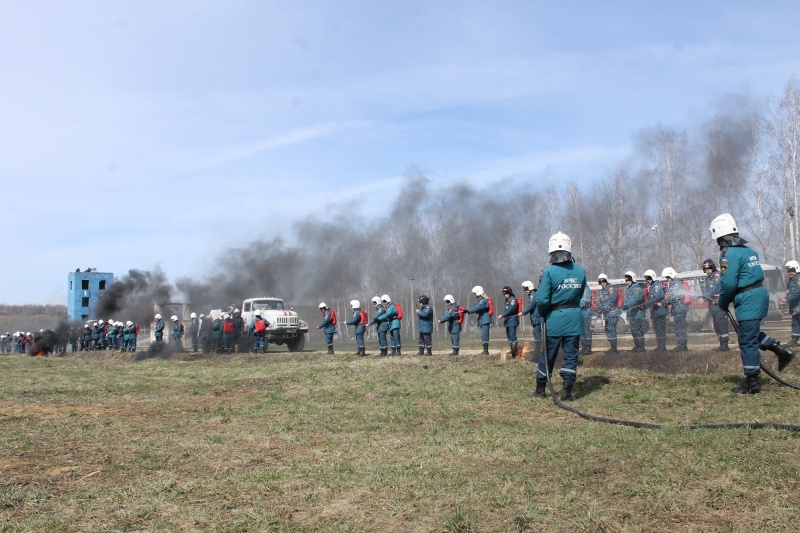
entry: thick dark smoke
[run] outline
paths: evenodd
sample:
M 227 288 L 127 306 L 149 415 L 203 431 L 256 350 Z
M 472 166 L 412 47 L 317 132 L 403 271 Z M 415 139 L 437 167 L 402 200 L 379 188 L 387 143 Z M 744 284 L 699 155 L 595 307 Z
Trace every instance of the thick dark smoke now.
M 256 296 L 274 296 L 283 298 L 313 324 L 318 314 L 317 305 L 322 300 L 347 315 L 349 299 L 358 299 L 366 304 L 372 296 L 387 293 L 413 310 L 418 294 L 427 294 L 436 302 L 450 292 L 467 303 L 471 286 L 484 285 L 490 294 L 509 284 L 516 286 L 546 265 L 546 242 L 553 222 L 542 224 L 540 215 L 527 209 L 541 197 L 536 193 L 518 193 L 513 203 L 504 195 L 486 195 L 467 186 L 459 186 L 446 190 L 433 190 L 425 177 L 410 177 L 394 204 L 387 209 L 385 216 L 367 221 L 349 208 L 330 209 L 323 220 L 311 216 L 295 226 L 295 245 L 279 239 L 254 241 L 244 246 L 227 249 L 218 257 L 211 272 L 194 278 L 180 278 L 172 285 L 160 269 L 151 272 L 135 269 L 114 282 L 101 298 L 97 317 L 134 321 L 142 325 L 152 323 L 155 303 L 184 302 L 189 304 L 189 310 L 199 313 L 233 304 L 240 305 L 243 299 Z
M 115 280 L 102 294 L 95 312 L 98 318 L 126 321 L 130 320 L 137 324 L 148 324 L 152 321 L 154 313 L 154 304 L 171 303 L 175 289 L 167 279 L 166 275 L 161 269 L 157 268 L 152 271 L 144 271 L 132 268 L 127 275 Z
M 66 348 L 67 344 L 76 342 L 78 337 L 77 330 L 73 328 L 66 322 L 62 322 L 54 329 L 46 329 L 34 335 L 34 343 L 30 351 L 31 355 L 47 355 L 54 352 L 57 347 Z
M 176 353 L 172 345 L 167 342 L 151 342 L 151 343 L 146 351 L 137 351 L 134 357 L 134 361 L 141 361 L 154 358 L 169 359 Z
M 215 271 L 200 279 L 181 278 L 176 281 L 176 292 L 196 308 L 205 310 L 222 307 L 233 304 L 240 305 L 245 298 L 257 296 L 279 296 L 291 301 L 301 295 L 300 287 L 305 263 L 305 259 L 300 249 L 287 247 L 280 238 L 269 241 L 257 240 L 244 247 L 228 249 L 216 259 Z

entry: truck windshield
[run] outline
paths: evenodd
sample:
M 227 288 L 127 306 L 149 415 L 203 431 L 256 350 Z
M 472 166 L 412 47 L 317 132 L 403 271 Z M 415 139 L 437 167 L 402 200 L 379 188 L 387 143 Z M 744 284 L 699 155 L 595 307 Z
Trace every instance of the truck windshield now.
M 253 304 L 253 309 L 256 310 L 262 309 L 267 310 L 284 310 L 284 302 L 280 301 L 254 301 Z

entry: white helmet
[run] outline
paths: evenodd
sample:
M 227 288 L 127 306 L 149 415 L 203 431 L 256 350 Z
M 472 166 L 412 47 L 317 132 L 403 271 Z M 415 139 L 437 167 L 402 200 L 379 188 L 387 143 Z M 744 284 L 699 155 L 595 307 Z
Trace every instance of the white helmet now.
M 608 280 L 608 276 L 604 273 L 600 273 L 598 276 L 598 281 L 603 280 L 609 281 Z
M 451 294 L 447 294 L 444 298 L 443 300 L 446 302 L 453 302 L 455 301 L 453 296 Z
M 380 304 L 381 301 L 379 296 L 374 296 L 371 300 L 374 305 L 376 305 Z
M 360 302 L 357 300 L 351 300 L 350 303 L 352 309 L 360 309 Z
M 318 309 L 326 309 L 327 307 L 327 305 L 323 302 L 321 302 L 318 307 L 320 308 Z
M 201 319 L 205 317 L 205 314 L 201 313 L 199 316 L 200 319 L 201 317 Z
M 628 271 L 623 275 L 626 277 L 630 276 L 633 281 L 635 282 L 637 278 L 636 279 L 636 274 L 632 271 Z
M 471 291 L 471 292 L 477 296 L 479 296 L 483 294 L 484 292 L 484 290 L 482 286 L 474 286 Z
M 179 320 L 178 319 L 177 315 L 172 315 L 170 318 L 170 320 L 175 321 Z
M 391 302 L 391 299 L 389 295 L 387 294 L 385 294 L 381 296 L 381 301 L 387 302 Z
M 531 281 L 524 281 L 521 286 L 522 286 L 523 290 L 527 290 L 532 291 L 534 288 L 533 282 Z
M 197 318 L 197 314 L 193 312 L 190 314 L 190 318 L 195 319 L 193 318 Z
M 798 261 L 790 260 L 792 261 L 788 261 L 785 265 L 786 270 L 793 269 L 797 272 L 800 271 L 800 264 Z
M 720 215 L 713 220 L 709 229 L 714 239 L 739 232 L 735 221 L 731 215 L 727 213 Z
M 559 231 L 559 232 L 550 237 L 548 253 L 552 253 L 556 251 L 563 250 L 569 252 L 571 251 L 571 239 L 565 234 Z
M 155 317 L 156 320 L 158 320 L 162 319 L 162 315 L 160 314 L 156 314 Z
M 99 325 L 103 325 L 104 323 L 104 322 L 101 318 L 98 322 Z
M 241 312 L 239 308 L 235 308 L 234 311 L 234 313 L 239 313 Z
M 133 322 L 129 320 L 126 323 L 127 326 L 129 327 L 133 325 Z
M 656 272 L 654 270 L 650 269 L 648 269 L 643 274 L 645 278 L 649 277 L 653 279 L 655 279 L 657 276 Z
M 677 277 L 677 272 L 671 267 L 666 267 L 662 272 L 662 277 L 668 277 L 672 279 L 678 278 Z
M 90 321 L 89 323 L 88 321 L 85 325 L 85 327 L 91 327 Z M 15 332 L 15 335 L 19 333 L 17 332 Z
M 262 318 L 262 315 L 260 310 L 256 310 L 254 314 L 254 317 Z

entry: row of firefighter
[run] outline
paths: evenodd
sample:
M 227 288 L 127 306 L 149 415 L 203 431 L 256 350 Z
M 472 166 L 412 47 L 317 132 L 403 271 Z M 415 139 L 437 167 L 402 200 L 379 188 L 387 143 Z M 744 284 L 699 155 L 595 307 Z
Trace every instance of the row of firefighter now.
M 14 333 L 7 332 L 4 334 L 0 335 L 0 353 L 27 353 L 34 342 L 34 335 L 30 332 L 15 331 Z

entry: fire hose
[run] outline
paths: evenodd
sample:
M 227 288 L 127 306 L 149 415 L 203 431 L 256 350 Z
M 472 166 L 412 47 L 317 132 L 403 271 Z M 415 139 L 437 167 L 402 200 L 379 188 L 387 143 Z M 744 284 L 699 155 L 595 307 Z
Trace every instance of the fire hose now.
M 780 377 L 762 363 L 760 365 L 761 370 L 778 382 L 783 385 L 800 391 L 800 385 L 789 382 Z M 726 309 L 725 312 L 734 330 L 738 334 L 738 322 L 729 309 Z M 707 300 L 711 304 L 719 308 L 716 301 L 704 296 L 703 298 Z
M 542 322 L 542 351 L 539 355 L 544 361 L 548 388 L 552 399 L 557 406 L 582 418 L 597 422 L 646 429 L 663 429 L 669 427 L 692 430 L 699 429 L 736 429 L 740 428 L 755 429 L 777 429 L 793 431 L 800 431 L 800 425 L 753 422 L 744 422 L 666 426 L 662 424 L 649 423 L 636 421 L 603 417 L 590 414 L 568 405 L 561 401 L 555 391 L 551 381 L 549 363 L 547 355 L 547 339 L 546 326 Z M 793 388 L 800 388 L 785 382 L 776 376 L 762 364 L 761 368 L 771 377 Z M 728 310 L 728 316 L 736 331 L 738 323 Z

